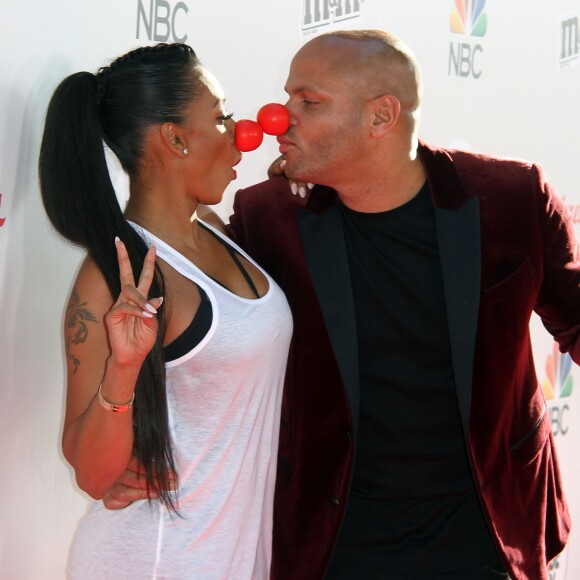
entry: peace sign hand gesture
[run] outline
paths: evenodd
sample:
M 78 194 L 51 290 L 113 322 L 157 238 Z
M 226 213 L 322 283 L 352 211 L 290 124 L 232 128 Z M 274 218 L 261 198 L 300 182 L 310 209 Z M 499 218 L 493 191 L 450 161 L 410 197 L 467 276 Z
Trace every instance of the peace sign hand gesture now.
M 140 366 L 147 355 L 155 344 L 158 329 L 157 310 L 163 301 L 162 297 L 149 300 L 147 298 L 154 276 L 156 252 L 153 244 L 146 255 L 138 284 L 135 287 L 135 281 L 129 257 L 124 243 L 116 237 L 116 244 L 120 274 L 121 292 L 117 300 L 105 317 L 111 348 L 111 356 L 117 365 L 122 366 L 131 365 Z

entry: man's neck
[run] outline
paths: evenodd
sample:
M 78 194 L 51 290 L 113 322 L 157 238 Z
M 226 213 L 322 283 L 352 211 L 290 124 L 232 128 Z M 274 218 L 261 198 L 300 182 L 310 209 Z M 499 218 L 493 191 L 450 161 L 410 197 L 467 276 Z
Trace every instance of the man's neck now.
M 397 164 L 387 164 L 387 170 L 370 171 L 362 174 L 358 181 L 342 185 L 337 188 L 337 192 L 342 202 L 351 209 L 365 213 L 376 213 L 390 210 L 405 204 L 417 195 L 426 180 L 426 173 L 418 157 Z

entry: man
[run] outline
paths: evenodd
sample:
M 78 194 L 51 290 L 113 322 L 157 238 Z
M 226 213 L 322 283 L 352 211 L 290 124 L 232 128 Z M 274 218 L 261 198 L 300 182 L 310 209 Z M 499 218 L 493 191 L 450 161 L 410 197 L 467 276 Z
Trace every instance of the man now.
M 275 504 L 273 577 L 278 579 L 359 578 L 471 579 L 492 578 L 547 579 L 547 563 L 564 548 L 571 524 L 562 490 L 549 418 L 533 365 L 529 331 L 530 314 L 535 309 L 564 352 L 580 363 L 580 263 L 570 215 L 533 164 L 429 147 L 417 140 L 422 88 L 419 69 L 411 52 L 398 38 L 380 31 L 342 31 L 319 36 L 307 43 L 293 58 L 286 87 L 292 124 L 279 140 L 288 179 L 318 184 L 305 200 L 289 195 L 287 182 L 280 177 L 237 193 L 229 228 L 233 236 L 283 287 L 294 313 L 294 331 L 284 395 Z
M 427 147 L 417 141 L 422 82 L 416 60 L 399 39 L 380 31 L 335 32 L 312 39 L 294 56 L 286 87 L 292 125 L 279 142 L 286 161 L 284 171 L 291 180 L 318 183 L 303 208 L 288 196 L 286 184 L 267 182 L 237 193 L 230 227 L 238 242 L 281 283 L 294 312 L 295 330 L 284 396 L 275 514 L 273 571 L 276 578 L 344 578 L 494 578 L 504 569 L 514 578 L 547 578 L 547 562 L 563 549 L 571 525 L 561 487 L 549 419 L 533 365 L 528 326 L 533 308 L 566 352 L 580 362 L 580 265 L 570 217 L 534 165 Z

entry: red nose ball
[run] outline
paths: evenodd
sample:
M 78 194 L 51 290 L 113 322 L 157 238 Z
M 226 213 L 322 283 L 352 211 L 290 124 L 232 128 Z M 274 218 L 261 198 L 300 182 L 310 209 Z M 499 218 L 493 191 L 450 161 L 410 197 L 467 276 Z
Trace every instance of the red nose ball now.
M 276 103 L 269 103 L 260 108 L 257 115 L 257 121 L 265 133 L 271 135 L 281 135 L 287 131 L 289 125 L 290 119 L 289 111 L 284 105 Z
M 234 133 L 235 145 L 240 152 L 247 152 L 258 148 L 262 142 L 263 138 L 263 131 L 261 126 L 257 122 L 246 119 L 242 119 L 236 122 Z

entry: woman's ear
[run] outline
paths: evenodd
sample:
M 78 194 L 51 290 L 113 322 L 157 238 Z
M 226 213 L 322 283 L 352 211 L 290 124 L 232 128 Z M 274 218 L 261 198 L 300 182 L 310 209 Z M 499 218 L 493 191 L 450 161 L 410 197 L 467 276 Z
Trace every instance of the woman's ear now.
M 374 117 L 371 129 L 372 135 L 377 138 L 383 138 L 396 124 L 400 114 L 401 106 L 399 99 L 393 95 L 386 94 L 378 97 L 374 100 Z
M 161 125 L 160 130 L 160 135 L 161 141 L 165 147 L 167 147 L 172 153 L 181 157 L 185 157 L 188 153 L 187 147 L 182 136 L 182 132 L 178 126 L 173 123 L 167 122 Z

